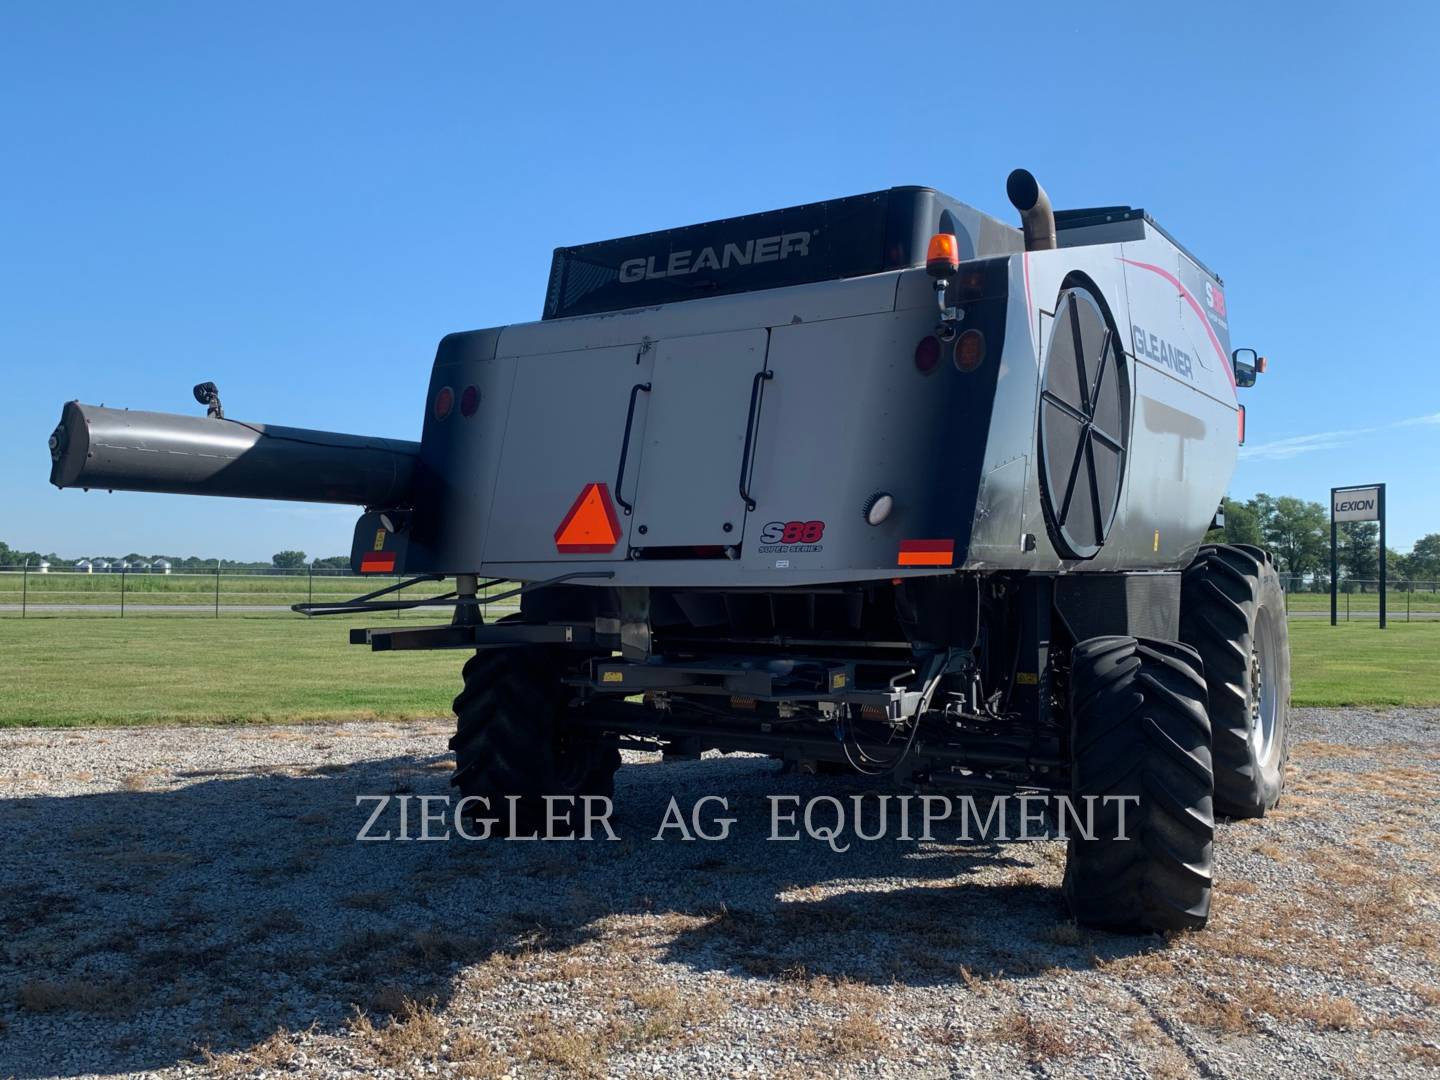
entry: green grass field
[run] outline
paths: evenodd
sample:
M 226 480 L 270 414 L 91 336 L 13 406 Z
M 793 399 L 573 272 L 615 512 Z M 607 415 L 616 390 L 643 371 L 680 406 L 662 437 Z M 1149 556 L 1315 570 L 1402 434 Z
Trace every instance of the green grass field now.
M 1374 621 L 1342 623 L 1332 628 L 1326 619 L 1291 619 L 1289 625 L 1292 659 L 1292 692 L 1295 705 L 1440 706 L 1440 621 L 1394 623 L 1382 631 Z
M 0 726 L 311 721 L 368 718 L 398 719 L 447 715 L 465 655 L 460 651 L 376 654 L 348 643 L 346 620 L 232 615 L 222 619 L 151 617 L 128 619 L 79 616 L 0 620 Z M 1299 619 L 1290 622 L 1293 663 L 1293 695 L 1296 705 L 1440 705 L 1440 622 L 1397 624 L 1382 632 L 1373 622 L 1329 626 L 1325 620 Z M 406 625 L 428 621 L 407 613 Z
M 134 619 L 67 617 L 0 621 L 0 726 L 174 723 L 226 723 L 446 716 L 457 689 L 464 652 L 374 653 L 363 647 L 349 645 L 346 620 L 231 616 L 221 620 L 162 616 Z M 411 616 L 405 624 L 421 624 L 427 620 Z

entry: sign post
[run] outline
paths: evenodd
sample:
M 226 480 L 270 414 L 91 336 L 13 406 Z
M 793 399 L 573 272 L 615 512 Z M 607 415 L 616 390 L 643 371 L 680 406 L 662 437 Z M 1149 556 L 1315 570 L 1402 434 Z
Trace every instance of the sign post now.
M 1331 624 L 1336 626 L 1338 581 L 1337 523 L 1344 522 L 1379 521 L 1379 625 L 1383 630 L 1387 624 L 1386 597 L 1387 562 L 1385 516 L 1385 484 L 1331 488 Z
M 1332 626 L 1337 626 L 1338 589 L 1337 525 L 1334 516 L 1335 493 L 1332 488 L 1331 504 L 1332 508 L 1332 515 L 1330 535 L 1330 617 Z

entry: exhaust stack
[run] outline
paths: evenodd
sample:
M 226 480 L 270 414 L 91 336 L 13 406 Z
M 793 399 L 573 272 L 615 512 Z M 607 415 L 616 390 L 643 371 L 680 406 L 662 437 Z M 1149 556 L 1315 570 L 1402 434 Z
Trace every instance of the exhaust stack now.
M 72 402 L 65 404 L 60 422 L 50 438 L 51 482 L 56 486 L 284 500 L 384 508 L 409 505 L 419 445 L 415 442 L 246 423 L 227 419 L 107 408 Z
M 1057 245 L 1055 219 L 1049 197 L 1032 174 L 1024 169 L 1015 169 L 1008 176 L 1006 186 L 1007 195 L 1021 216 L 1026 251 L 1055 249 Z

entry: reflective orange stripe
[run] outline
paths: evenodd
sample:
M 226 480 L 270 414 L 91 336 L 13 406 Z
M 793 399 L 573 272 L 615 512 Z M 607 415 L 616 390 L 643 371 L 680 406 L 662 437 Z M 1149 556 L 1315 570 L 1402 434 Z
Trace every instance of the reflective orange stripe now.
M 947 566 L 953 564 L 954 554 L 954 540 L 903 540 L 900 544 L 897 563 L 902 566 Z
M 394 571 L 396 566 L 396 554 L 392 552 L 367 552 L 362 557 L 359 571 L 363 574 L 374 573 L 389 573 Z

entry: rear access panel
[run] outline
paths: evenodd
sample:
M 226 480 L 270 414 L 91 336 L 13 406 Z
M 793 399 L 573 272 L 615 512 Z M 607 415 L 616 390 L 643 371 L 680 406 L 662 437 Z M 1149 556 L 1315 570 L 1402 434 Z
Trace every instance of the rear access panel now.
M 625 482 L 623 496 L 615 487 L 618 460 L 633 402 L 632 430 L 643 431 L 647 394 L 633 388 L 650 384 L 653 351 L 637 344 L 518 358 L 494 498 L 490 511 L 483 558 L 486 563 L 625 559 L 633 519 L 622 514 L 623 498 L 633 496 L 632 481 Z M 569 522 L 572 535 L 561 535 Z
M 629 542 L 642 556 L 683 557 L 712 553 L 687 551 L 694 548 L 716 549 L 740 544 L 746 512 L 739 485 L 752 392 L 765 365 L 768 331 L 754 329 L 664 340 L 654 343 L 651 389 L 646 395 L 643 434 L 637 422 L 630 452 L 638 474 Z
M 912 357 L 917 343 L 934 322 L 930 310 L 779 326 L 772 328 L 767 364 L 774 376 L 764 383 L 754 438 L 752 492 L 757 505 L 750 515 L 741 559 L 744 570 L 776 575 L 777 582 L 793 571 L 886 569 L 897 566 L 901 540 L 943 538 L 952 534 L 929 531 L 928 507 L 935 501 L 936 472 L 944 467 L 932 450 L 954 400 L 947 394 L 962 386 L 962 376 L 949 364 L 928 376 L 917 373 Z M 880 527 L 866 524 L 867 499 L 881 492 L 891 495 L 895 509 Z

